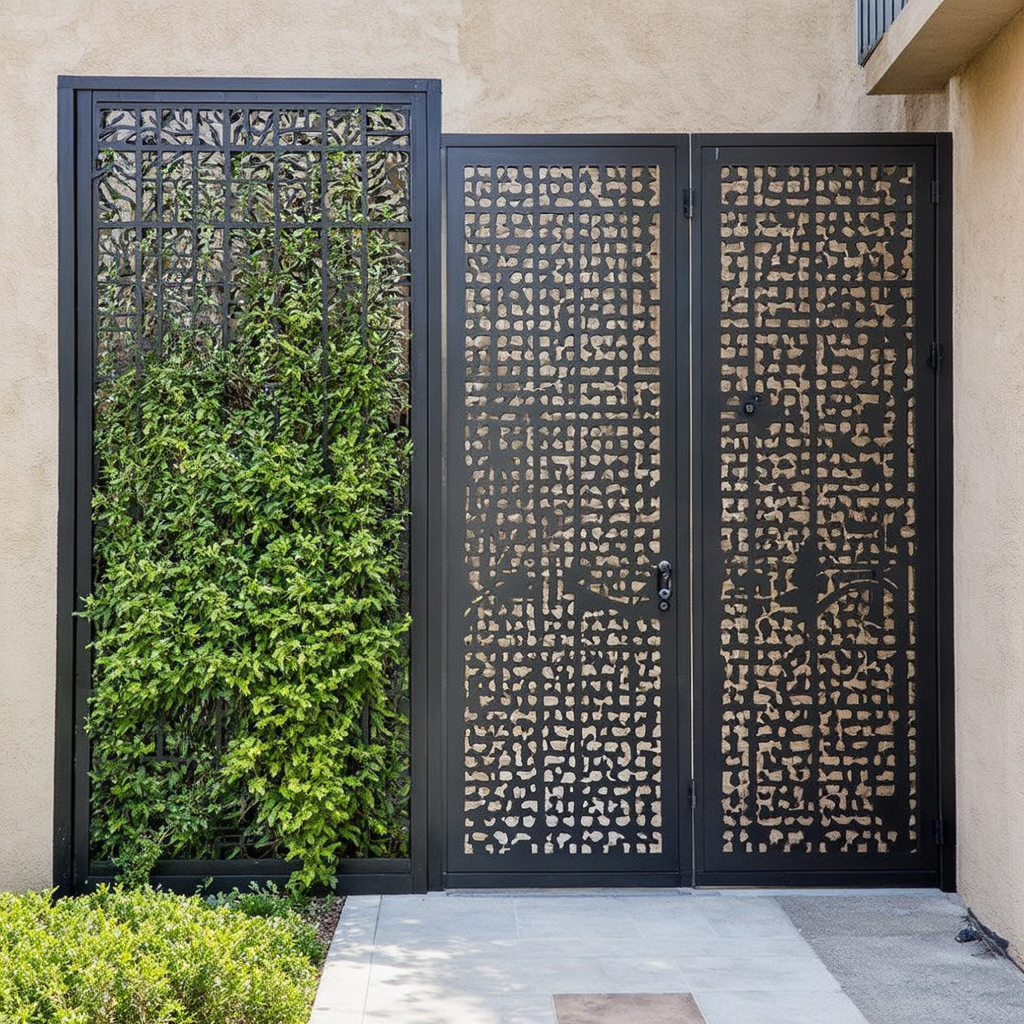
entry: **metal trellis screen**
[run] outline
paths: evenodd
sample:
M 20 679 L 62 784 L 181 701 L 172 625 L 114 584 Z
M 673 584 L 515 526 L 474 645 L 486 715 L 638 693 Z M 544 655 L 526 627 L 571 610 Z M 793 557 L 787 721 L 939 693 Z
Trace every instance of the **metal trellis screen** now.
M 335 680 L 322 712 L 373 754 L 374 769 L 360 775 L 364 799 L 348 793 L 353 819 L 333 841 L 340 857 L 409 865 L 408 611 L 409 547 L 405 528 L 373 552 L 382 572 L 351 570 L 356 593 L 330 595 L 330 579 L 371 518 L 403 522 L 409 498 L 410 341 L 423 319 L 424 210 L 422 167 L 415 166 L 424 135 L 425 96 L 398 93 L 268 91 L 96 93 L 78 112 L 78 286 L 92 294 L 91 308 L 79 309 L 78 548 L 76 591 L 85 601 L 76 628 L 78 750 L 76 780 L 75 883 L 109 875 L 123 847 L 151 843 L 157 871 L 184 878 L 234 872 L 284 878 L 296 853 L 270 815 L 257 813 L 261 788 L 301 786 L 301 767 L 263 774 L 237 753 L 255 737 L 281 743 L 304 698 L 261 721 L 252 708 L 280 699 L 265 682 L 269 677 L 297 679 L 320 656 L 320 677 Z M 381 602 L 373 587 L 390 564 L 394 578 L 393 645 L 377 686 L 347 696 L 343 661 L 322 652 L 365 624 Z M 353 454 L 361 442 L 345 424 L 355 416 L 400 467 L 381 483 Z M 115 744 L 107 740 L 131 701 L 145 702 L 149 726 Z M 184 599 L 180 584 L 184 543 L 197 543 L 207 564 Z M 379 506 L 343 506 L 339 494 L 374 488 Z M 302 622 L 288 608 L 306 609 L 320 574 L 326 596 Z M 308 473 L 308 499 L 289 489 L 291 473 Z M 115 808 L 127 791 L 134 797 L 133 821 L 126 823 Z M 264 615 L 270 590 L 281 611 Z M 81 184 L 86 145 L 90 180 Z M 387 406 L 379 423 L 369 403 Z M 338 776 L 363 769 L 338 763 Z

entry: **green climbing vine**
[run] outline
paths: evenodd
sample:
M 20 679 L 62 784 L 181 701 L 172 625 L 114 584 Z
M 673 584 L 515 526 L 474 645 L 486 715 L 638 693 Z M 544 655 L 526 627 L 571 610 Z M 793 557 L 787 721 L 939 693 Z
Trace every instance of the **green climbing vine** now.
M 405 490 L 410 452 L 399 363 L 404 330 L 395 297 L 402 256 L 389 231 L 284 230 L 259 225 L 236 235 L 232 251 L 235 321 L 228 342 L 196 329 L 197 315 L 130 354 L 101 346 L 95 399 L 94 588 L 83 612 L 92 624 L 94 686 L 86 728 L 92 744 L 91 839 L 95 857 L 113 862 L 128 881 L 143 881 L 157 860 L 267 855 L 299 860 L 292 887 L 329 883 L 341 856 L 406 856 L 407 754 L 404 558 Z M 200 258 L 214 259 L 214 232 L 200 208 L 196 215 Z M 334 183 L 359 189 L 355 176 L 335 172 Z M 257 184 L 269 209 L 273 199 L 270 182 Z M 387 207 L 371 210 L 373 220 L 387 221 Z

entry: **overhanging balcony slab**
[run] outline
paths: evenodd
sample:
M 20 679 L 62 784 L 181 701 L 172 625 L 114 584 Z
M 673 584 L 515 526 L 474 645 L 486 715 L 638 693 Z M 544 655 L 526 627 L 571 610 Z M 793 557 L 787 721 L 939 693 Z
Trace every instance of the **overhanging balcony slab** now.
M 941 91 L 952 75 L 990 42 L 1024 7 L 1024 0 L 911 0 L 892 24 L 865 65 L 867 92 L 871 94 L 900 94 Z

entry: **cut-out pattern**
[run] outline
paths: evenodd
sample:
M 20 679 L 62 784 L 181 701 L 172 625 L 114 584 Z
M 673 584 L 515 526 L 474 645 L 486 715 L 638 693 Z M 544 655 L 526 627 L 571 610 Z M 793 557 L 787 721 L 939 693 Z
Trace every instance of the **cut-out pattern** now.
M 464 170 L 464 375 L 460 377 L 465 409 L 462 467 L 453 459 L 464 515 L 463 794 L 464 854 L 657 854 L 663 851 L 662 634 L 653 596 L 651 563 L 662 546 L 661 169 L 657 166 L 566 165 L 470 166 Z
M 408 337 L 410 280 L 409 109 L 402 105 L 382 109 L 368 104 L 244 107 L 118 105 L 100 108 L 96 144 L 96 253 L 98 362 L 133 361 L 162 350 L 168 338 L 202 349 L 228 344 L 238 317 L 244 314 L 243 301 L 232 280 L 234 265 L 245 256 L 246 238 L 257 231 L 274 232 L 277 239 L 313 230 L 323 242 L 326 299 L 332 314 L 361 301 L 368 286 L 365 253 L 386 247 L 394 253 L 395 302 Z
M 727 854 L 880 854 L 916 851 L 920 838 L 916 705 L 918 624 L 915 567 L 920 551 L 916 509 L 914 307 L 915 282 L 913 166 L 726 165 L 720 173 L 720 393 L 717 407 L 720 517 L 715 587 L 720 600 L 722 851 Z

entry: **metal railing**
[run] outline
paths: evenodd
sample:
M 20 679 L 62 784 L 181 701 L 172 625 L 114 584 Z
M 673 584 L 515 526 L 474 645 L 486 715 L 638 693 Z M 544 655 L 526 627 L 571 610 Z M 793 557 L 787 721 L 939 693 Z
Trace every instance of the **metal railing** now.
M 865 63 L 883 36 L 897 16 L 910 0 L 857 0 L 857 36 L 858 60 L 861 65 Z

